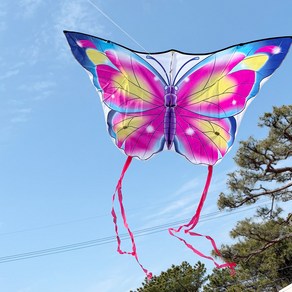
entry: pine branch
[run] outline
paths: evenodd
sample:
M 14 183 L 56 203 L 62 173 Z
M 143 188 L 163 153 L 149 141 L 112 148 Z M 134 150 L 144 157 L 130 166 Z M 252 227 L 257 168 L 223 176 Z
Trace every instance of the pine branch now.
M 243 262 L 247 262 L 253 257 L 261 253 L 266 250 L 282 241 L 287 239 L 292 238 L 292 231 L 284 236 L 280 236 L 272 240 L 270 240 L 264 245 L 260 248 L 254 251 L 250 252 L 246 255 L 241 255 L 237 254 L 235 257 L 235 260 L 240 259 L 245 261 Z
M 287 189 L 292 186 L 292 182 L 290 183 L 289 183 L 281 187 L 271 190 L 266 189 L 262 187 L 260 188 L 264 190 L 264 191 L 260 193 L 258 193 L 250 194 L 254 197 L 257 197 L 267 195 L 275 195 L 277 193 Z

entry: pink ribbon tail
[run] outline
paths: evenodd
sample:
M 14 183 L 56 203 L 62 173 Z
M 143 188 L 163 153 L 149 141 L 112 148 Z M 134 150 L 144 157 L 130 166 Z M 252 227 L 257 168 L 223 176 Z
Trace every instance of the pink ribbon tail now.
M 112 199 L 112 208 L 111 212 L 113 219 L 117 241 L 118 247 L 117 246 L 117 251 L 121 254 L 128 254 L 133 256 L 149 280 L 152 278 L 152 273 L 147 270 L 143 266 L 140 262 L 138 256 L 134 236 L 128 225 L 125 210 L 123 204 L 122 183 L 125 174 L 132 161 L 132 157 L 128 156 L 123 168 L 118 182 L 114 193 Z M 118 200 L 123 221 L 124 225 L 124 226 L 127 230 L 131 240 L 132 244 L 132 251 L 128 252 L 129 251 L 123 251 L 121 248 L 121 239 L 119 235 L 117 221 L 117 216 L 114 208 L 114 204 L 116 196 L 117 193 L 118 195 Z
M 183 229 L 185 234 L 189 234 L 191 236 L 200 236 L 204 237 L 211 242 L 213 248 L 218 256 L 223 257 L 219 251 L 213 238 L 207 235 L 203 235 L 195 232 L 191 232 L 196 226 L 199 221 L 200 215 L 205 201 L 207 196 L 209 187 L 211 182 L 213 170 L 213 166 L 209 164 L 208 169 L 208 174 L 203 192 L 198 206 L 194 216 L 191 219 L 188 224 L 182 225 L 177 228 L 178 229 L 172 228 L 168 229 L 170 235 L 177 238 L 196 254 L 202 257 L 210 260 L 214 262 L 215 266 L 218 268 L 222 268 L 229 267 L 231 275 L 235 275 L 235 271 L 236 263 L 232 262 L 228 262 L 223 264 L 219 264 L 215 261 L 213 257 L 204 254 L 195 248 L 184 239 L 175 234 L 178 233 Z

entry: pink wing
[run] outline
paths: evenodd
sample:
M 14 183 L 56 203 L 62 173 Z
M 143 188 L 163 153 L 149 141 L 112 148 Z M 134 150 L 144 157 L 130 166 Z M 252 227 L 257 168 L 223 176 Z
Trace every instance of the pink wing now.
M 162 150 L 165 144 L 163 123 L 165 110 L 164 103 L 164 88 L 166 84 L 164 80 L 156 70 L 144 59 L 134 52 L 116 44 L 94 37 L 83 34 L 70 32 L 65 32 L 72 51 L 74 55 L 79 62 L 89 73 L 97 90 L 101 91 L 101 99 L 103 103 L 109 133 L 114 140 L 116 145 L 121 149 L 129 156 L 135 156 L 141 159 L 149 159 L 153 154 Z
M 177 108 L 176 112 L 177 114 L 176 122 L 177 126 L 176 131 L 176 137 L 174 143 L 176 151 L 186 157 L 190 161 L 195 164 L 202 164 L 213 165 L 221 158 L 225 155 L 234 139 L 234 132 L 236 128 L 236 123 L 234 118 L 228 118 L 220 119 L 199 115 L 182 108 Z
M 240 112 L 244 107 L 248 96 L 254 84 L 255 78 L 254 72 L 249 70 L 242 70 L 239 72 L 231 72 L 235 66 L 239 64 L 246 56 L 241 53 L 231 53 L 233 54 L 214 57 L 182 80 L 178 85 L 178 105 L 176 109 L 177 117 L 177 127 L 175 143 L 175 150 L 184 156 L 193 163 L 198 164 L 202 164 L 213 165 L 226 154 L 228 150 L 233 143 L 236 129 L 236 121 L 231 115 Z
M 240 113 L 244 109 L 249 96 L 255 83 L 256 75 L 254 70 L 240 68 L 240 70 L 233 70 L 240 64 L 246 63 L 246 55 L 242 52 L 237 52 L 235 47 L 226 52 L 222 52 L 215 54 L 208 58 L 194 70 L 190 70 L 187 75 L 178 82 L 178 87 L 177 128 L 175 144 L 175 150 L 184 156 L 193 163 L 200 164 L 214 165 L 226 154 L 228 150 L 233 144 L 237 127 L 237 120 L 232 116 Z M 261 62 L 265 61 L 264 57 L 260 56 Z
M 188 110 L 201 115 L 211 117 L 222 118 L 229 117 L 242 111 L 245 106 L 249 95 L 255 83 L 256 75 L 254 70 L 242 69 L 238 71 L 231 71 L 239 64 L 245 61 L 245 55 L 240 52 L 227 53 L 211 58 L 211 60 L 193 72 L 177 84 L 180 89 L 178 92 L 178 103 L 179 107 L 187 108 Z
M 147 159 L 156 153 L 163 150 L 165 142 L 164 135 L 163 136 L 164 130 L 163 124 L 164 120 L 164 108 L 159 108 L 152 110 L 144 111 L 143 114 L 137 113 L 128 113 L 128 114 L 111 111 L 108 117 L 109 132 L 115 139 L 116 145 L 121 149 L 129 156 L 139 157 L 141 159 Z
M 148 159 L 155 153 L 162 151 L 165 143 L 163 122 L 165 110 L 164 103 L 164 84 L 157 76 L 129 53 L 125 54 L 116 50 L 109 50 L 104 52 L 114 67 L 110 67 L 107 65 L 97 65 L 96 69 L 100 85 L 103 90 L 103 101 L 108 107 L 112 109 L 107 117 L 107 122 L 110 135 L 114 138 L 116 145 L 125 152 L 126 155 L 137 157 L 141 159 Z
M 177 128 L 175 146 L 176 151 L 184 156 L 193 163 L 201 163 L 212 165 L 224 156 L 233 144 L 237 129 L 243 114 L 250 101 L 257 95 L 262 81 L 270 76 L 280 65 L 287 53 L 291 43 L 291 38 L 274 38 L 237 45 L 210 55 L 185 73 L 175 85 L 178 87 L 177 98 Z
M 100 85 L 103 91 L 103 102 L 109 107 L 120 112 L 140 112 L 162 106 L 164 101 L 164 84 L 160 78 L 148 69 L 149 65 L 148 62 L 146 68 L 143 58 L 137 59 L 137 54 L 134 59 L 134 54 L 125 53 L 115 50 L 106 50 L 105 54 L 112 66 L 102 64 L 96 66 L 96 70 L 99 82 Z

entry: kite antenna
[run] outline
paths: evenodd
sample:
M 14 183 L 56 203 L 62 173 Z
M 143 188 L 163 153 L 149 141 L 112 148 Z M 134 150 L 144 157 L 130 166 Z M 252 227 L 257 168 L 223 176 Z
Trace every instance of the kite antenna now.
M 173 85 L 171 84 L 172 82 L 173 65 L 174 53 L 174 52 L 175 51 L 171 51 L 171 56 L 170 69 L 169 73 L 170 79 L 170 85 Z
M 165 69 L 159 61 L 150 55 L 147 55 L 146 58 L 149 59 L 154 60 L 161 68 L 165 74 L 167 79 L 168 85 L 172 85 L 170 84 L 170 80 L 169 77 Z
M 135 43 L 141 48 L 142 48 L 144 52 L 150 55 L 150 53 L 138 42 L 128 33 L 118 24 L 107 14 L 102 10 L 94 3 L 90 0 L 86 0 L 95 8 L 105 17 L 119 29 Z

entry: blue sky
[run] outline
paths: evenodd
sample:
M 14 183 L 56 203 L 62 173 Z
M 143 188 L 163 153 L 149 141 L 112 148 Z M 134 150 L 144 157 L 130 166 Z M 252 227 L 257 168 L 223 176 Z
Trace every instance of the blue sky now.
M 100 101 L 87 75 L 73 58 L 62 31 L 74 30 L 99 36 L 138 50 L 142 49 L 104 17 L 86 0 L 70 0 L 59 1 L 29 0 L 12 1 L 2 0 L 0 4 L 0 184 L 1 188 L 0 205 L 0 258 L 7 256 L 114 236 L 111 212 L 111 196 L 126 157 L 116 148 L 107 134 Z M 238 43 L 276 36 L 291 35 L 291 1 L 285 0 L 278 2 L 266 0 L 237 2 L 228 0 L 216 1 L 134 1 L 92 0 L 97 5 L 148 51 L 162 51 L 172 48 L 187 52 L 202 53 L 216 50 Z M 0 263 L 0 290 L 7 292 L 64 292 L 127 291 L 138 287 L 145 276 L 131 257 L 117 255 L 115 241 L 106 244 L 64 253 L 24 260 Z M 206 167 L 193 165 L 180 156 L 168 151 L 160 154 L 145 162 L 135 160 L 126 175 L 124 183 L 125 204 L 131 229 L 138 230 L 189 218 L 193 212 L 202 189 L 207 171 Z M 253 134 L 257 138 L 265 136 L 265 131 L 257 127 L 258 117 L 276 105 L 291 104 L 290 84 L 292 69 L 292 56 L 291 51 L 280 68 L 265 85 L 246 113 L 239 130 L 237 141 L 232 149 L 214 170 L 214 178 L 202 216 L 217 212 L 216 203 L 219 193 L 226 188 L 227 173 L 235 169 L 233 158 L 238 148 L 238 142 Z M 199 259 L 165 231 L 136 238 L 141 262 L 156 274 L 174 264 L 179 264 L 185 259 L 194 265 Z M 253 209 L 222 217 L 206 217 L 198 226 L 197 231 L 212 235 L 219 243 L 230 243 L 228 233 L 238 219 L 252 214 Z M 208 254 L 211 247 L 199 239 L 194 244 Z

